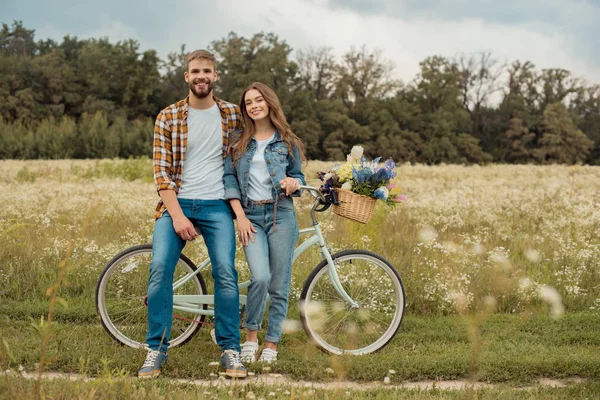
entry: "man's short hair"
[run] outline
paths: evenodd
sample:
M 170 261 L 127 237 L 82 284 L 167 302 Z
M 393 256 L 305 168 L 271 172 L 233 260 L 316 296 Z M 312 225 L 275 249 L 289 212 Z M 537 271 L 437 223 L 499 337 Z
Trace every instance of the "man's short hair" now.
M 214 55 L 206 50 L 196 50 L 194 51 L 189 53 L 187 57 L 186 64 L 186 71 L 189 71 L 189 63 L 193 60 L 198 59 L 202 59 L 207 60 L 213 63 L 213 66 L 216 71 L 216 59 Z

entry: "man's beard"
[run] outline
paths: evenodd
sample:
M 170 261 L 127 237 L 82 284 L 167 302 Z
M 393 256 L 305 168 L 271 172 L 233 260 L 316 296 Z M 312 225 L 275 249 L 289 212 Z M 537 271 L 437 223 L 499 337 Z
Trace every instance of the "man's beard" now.
M 215 83 L 214 81 L 197 79 L 193 82 L 189 82 L 189 87 L 194 96 L 199 99 L 203 99 L 205 98 L 210 94 L 214 87 Z M 195 85 L 198 83 L 206 83 L 207 85 L 205 89 L 203 90 L 197 91 Z

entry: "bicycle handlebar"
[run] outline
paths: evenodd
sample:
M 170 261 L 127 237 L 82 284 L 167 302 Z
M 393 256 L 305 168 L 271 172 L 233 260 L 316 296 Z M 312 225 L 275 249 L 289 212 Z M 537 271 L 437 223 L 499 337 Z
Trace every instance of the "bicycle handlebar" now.
M 304 185 L 300 185 L 298 189 L 307 190 L 313 197 L 318 198 L 324 203 L 328 201 L 318 188 L 312 186 Z

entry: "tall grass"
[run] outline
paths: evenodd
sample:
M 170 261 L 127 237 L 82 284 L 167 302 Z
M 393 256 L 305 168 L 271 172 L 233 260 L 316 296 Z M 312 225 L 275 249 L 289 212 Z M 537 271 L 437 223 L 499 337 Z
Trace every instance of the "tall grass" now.
M 491 305 L 494 311 L 513 313 L 546 306 L 541 295 L 546 286 L 557 289 L 566 311 L 596 310 L 600 304 L 600 212 L 598 206 L 600 187 L 600 167 L 532 166 L 492 166 L 484 167 L 403 165 L 399 167 L 397 182 L 409 199 L 393 211 L 378 203 L 373 221 L 364 225 L 340 218 L 328 211 L 320 215 L 323 229 L 333 249 L 364 248 L 382 254 L 397 268 L 405 283 L 409 312 L 419 314 L 444 314 L 486 309 Z M 4 206 L 0 212 L 0 298 L 4 304 L 43 299 L 46 288 L 52 284 L 61 254 L 67 243 L 73 243 L 72 263 L 63 296 L 90 304 L 93 298 L 93 288 L 102 268 L 111 257 L 129 246 L 150 242 L 153 225 L 153 212 L 157 196 L 152 183 L 152 167 L 149 159 L 66 161 L 0 161 L 0 181 L 6 188 L 0 195 L 0 200 Z M 298 260 L 295 266 L 292 293 L 295 300 L 306 277 L 319 260 L 318 254 L 312 252 Z M 301 227 L 309 224 L 310 195 L 296 201 Z M 195 262 L 207 256 L 201 244 L 193 243 L 184 250 Z M 314 178 L 328 163 L 310 162 L 305 171 L 307 178 Z M 241 278 L 248 277 L 242 250 L 237 253 Z

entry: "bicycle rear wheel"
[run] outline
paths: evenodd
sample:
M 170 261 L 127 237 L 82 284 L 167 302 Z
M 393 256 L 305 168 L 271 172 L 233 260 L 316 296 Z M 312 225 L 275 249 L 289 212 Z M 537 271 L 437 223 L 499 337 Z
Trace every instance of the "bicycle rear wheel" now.
M 152 255 L 152 246 L 148 244 L 133 247 L 126 250 L 116 256 L 107 264 L 98 281 L 96 291 L 96 309 L 103 326 L 110 336 L 123 345 L 136 348 L 146 348 L 145 338 L 148 327 L 146 298 L 148 286 L 148 280 Z M 197 333 L 205 319 L 205 315 L 193 314 L 187 314 L 185 319 L 173 319 L 170 337 L 170 348 L 185 344 Z M 174 294 L 202 295 L 207 293 L 205 282 L 199 273 L 176 290 Z M 185 275 L 196 271 L 196 266 L 182 253 L 175 269 L 174 282 Z M 203 305 L 204 310 L 208 307 Z
M 334 286 L 329 276 L 329 265 L 325 259 L 312 272 L 304 284 L 300 299 L 300 315 L 302 324 L 307 334 L 319 348 L 326 352 L 339 355 L 343 354 L 362 355 L 378 351 L 391 341 L 401 324 L 405 308 L 405 291 L 399 274 L 387 260 L 372 252 L 360 250 L 346 250 L 331 255 L 342 287 L 357 304 L 354 308 L 341 296 Z

